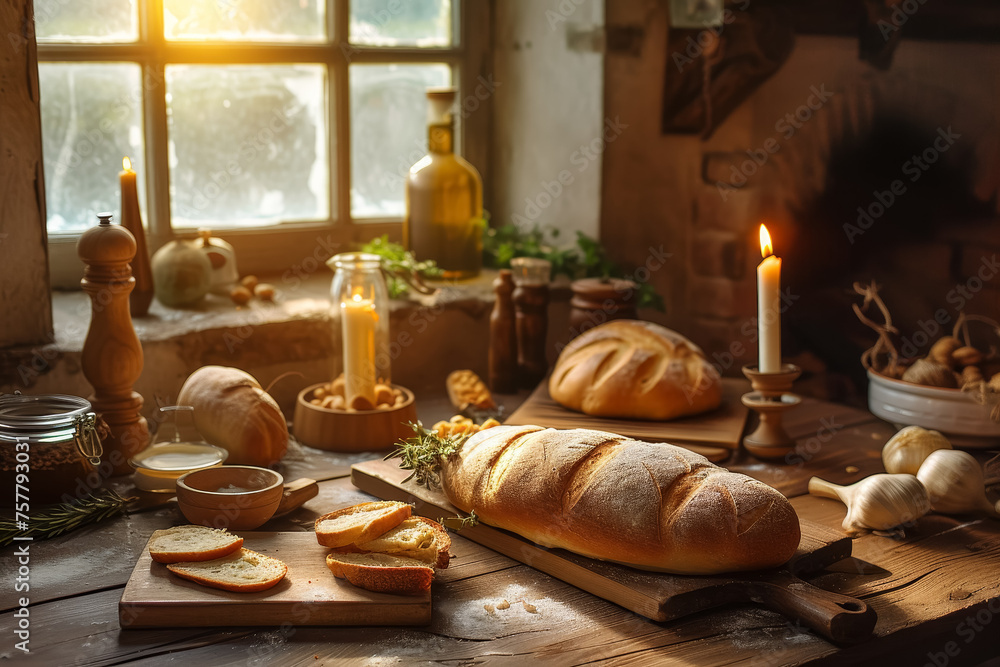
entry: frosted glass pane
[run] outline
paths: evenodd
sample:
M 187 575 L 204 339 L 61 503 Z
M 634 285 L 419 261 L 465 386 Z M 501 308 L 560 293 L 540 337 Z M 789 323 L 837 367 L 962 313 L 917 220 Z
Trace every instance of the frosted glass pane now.
M 137 15 L 133 1 L 125 0 L 35 0 L 34 4 L 36 36 L 39 42 L 111 42 L 134 41 L 138 38 Z
M 277 41 L 300 40 L 319 41 L 326 37 L 326 0 L 163 0 L 165 38 L 178 40 L 203 39 L 233 41 Z
M 166 70 L 172 217 L 174 226 L 228 227 L 293 220 L 327 219 L 329 215 L 329 163 L 327 152 L 326 103 L 326 78 L 323 66 L 303 65 L 253 66 L 168 66 Z
M 452 45 L 452 21 L 450 0 L 350 0 L 350 15 L 349 38 L 351 42 L 364 45 L 440 47 Z
M 124 156 L 129 156 L 138 175 L 140 203 L 144 207 L 145 196 L 143 180 L 146 175 L 142 126 L 141 77 L 140 66 L 132 64 L 92 64 L 39 63 L 39 74 L 42 135 L 48 232 L 53 233 L 78 231 L 96 224 L 96 213 L 103 211 L 120 212 L 120 190 L 118 176 Z
M 427 153 L 426 121 L 427 117 L 426 88 L 451 85 L 451 70 L 447 64 L 393 65 L 353 65 L 350 69 L 351 115 L 351 166 L 352 170 L 351 207 L 353 217 L 403 217 L 405 210 L 405 178 L 409 168 Z

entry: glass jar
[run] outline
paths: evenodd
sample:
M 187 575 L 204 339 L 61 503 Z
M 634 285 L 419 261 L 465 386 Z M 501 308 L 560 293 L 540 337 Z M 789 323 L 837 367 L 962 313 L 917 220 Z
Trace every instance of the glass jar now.
M 15 485 L 20 484 L 31 505 L 60 501 L 65 494 L 72 496 L 80 486 L 88 490 L 93 484 L 86 480 L 100 463 L 103 452 L 96 428 L 97 418 L 88 400 L 68 395 L 44 395 L 34 396 L 14 394 L 0 396 L 0 486 L 9 491 L 0 501 L 1 506 L 12 506 L 15 502 Z
M 335 342 L 334 350 L 340 350 L 340 368 L 335 368 L 334 376 L 344 373 L 346 405 L 358 409 L 372 409 L 376 405 L 375 388 L 376 383 L 390 384 L 391 380 L 391 358 L 389 340 L 389 298 L 386 284 L 381 268 L 381 258 L 377 255 L 365 253 L 341 253 L 326 262 L 335 272 L 331 288 L 331 315 L 334 321 Z

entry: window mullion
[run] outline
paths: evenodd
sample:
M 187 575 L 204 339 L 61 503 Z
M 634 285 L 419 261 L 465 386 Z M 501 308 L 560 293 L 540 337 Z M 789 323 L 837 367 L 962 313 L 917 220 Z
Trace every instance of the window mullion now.
M 331 0 L 332 4 L 331 18 L 333 23 L 331 32 L 333 56 L 330 75 L 331 95 L 330 103 L 331 111 L 331 156 L 336 172 L 331 191 L 334 193 L 335 219 L 338 227 L 352 224 L 350 191 L 351 185 L 351 161 L 349 79 L 349 57 L 352 52 L 348 41 L 349 29 L 349 0 Z
M 164 45 L 162 0 L 147 0 L 140 3 L 140 37 L 148 47 L 148 57 L 142 62 L 143 70 L 142 88 L 147 159 L 147 213 L 151 242 L 151 252 L 172 238 L 170 199 L 167 116 L 166 102 L 165 65 L 163 58 Z

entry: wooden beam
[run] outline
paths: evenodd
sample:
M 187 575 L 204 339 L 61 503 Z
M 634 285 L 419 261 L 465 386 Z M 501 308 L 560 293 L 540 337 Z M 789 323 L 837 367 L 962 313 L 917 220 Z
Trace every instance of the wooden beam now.
M 0 95 L 0 160 L 0 347 L 51 342 L 53 335 L 47 252 L 47 241 L 37 59 L 32 0 L 11 0 L 0 4 Z

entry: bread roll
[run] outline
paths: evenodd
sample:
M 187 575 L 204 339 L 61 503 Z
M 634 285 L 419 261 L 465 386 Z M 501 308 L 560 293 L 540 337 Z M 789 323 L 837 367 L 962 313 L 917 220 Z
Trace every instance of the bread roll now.
M 561 352 L 549 381 L 549 392 L 553 399 L 568 408 L 595 416 L 665 420 L 716 409 L 721 403 L 721 385 L 718 373 L 695 344 L 674 331 L 652 323 L 633 320 L 615 320 L 590 329 L 571 341 Z
M 724 470 L 691 451 L 671 445 L 647 443 L 600 431 L 543 429 L 537 426 L 499 426 L 473 435 L 457 454 L 442 462 L 442 480 L 449 501 L 465 512 L 474 511 L 484 523 L 512 531 L 543 546 L 563 548 L 588 557 L 617 562 L 643 569 L 684 574 L 709 574 L 775 567 L 787 561 L 796 551 L 800 538 L 799 519 L 782 493 L 750 477 Z

